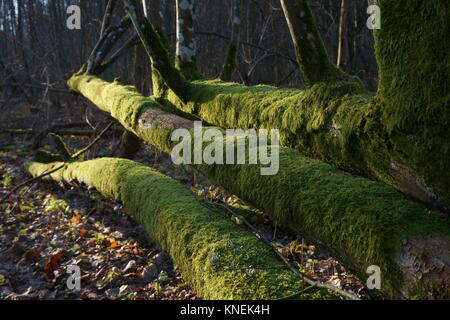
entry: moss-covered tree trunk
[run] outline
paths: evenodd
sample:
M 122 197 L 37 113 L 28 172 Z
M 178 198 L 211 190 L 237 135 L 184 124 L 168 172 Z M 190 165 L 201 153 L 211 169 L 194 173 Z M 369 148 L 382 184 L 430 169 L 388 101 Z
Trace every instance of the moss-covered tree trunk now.
M 345 76 L 331 61 L 326 50 L 321 37 L 315 24 L 313 14 L 307 0 L 280 0 L 293 43 L 298 63 L 305 79 L 306 84 L 309 86 L 319 82 L 329 82 L 339 80 Z
M 50 176 L 53 180 L 69 182 L 75 180 L 94 187 L 105 196 L 113 198 L 120 198 L 124 206 L 146 230 L 153 241 L 169 253 L 181 272 L 185 280 L 202 296 L 207 299 L 272 299 L 281 298 L 298 293 L 308 285 L 300 277 L 290 270 L 271 248 L 231 220 L 207 207 L 189 190 L 181 184 L 143 165 L 124 159 L 102 158 L 94 160 L 70 163 Z M 27 165 L 28 170 L 34 177 L 62 165 L 59 162 L 48 164 L 34 162 Z M 299 296 L 306 299 L 327 298 L 332 297 L 325 289 L 317 289 Z
M 424 206 L 405 200 L 402 195 L 386 185 L 361 178 L 351 177 L 324 163 L 305 157 L 290 149 L 272 147 L 271 152 L 279 152 L 279 172 L 272 176 L 261 176 L 259 166 L 246 164 L 240 165 L 203 164 L 193 166 L 207 176 L 257 207 L 273 215 L 277 224 L 296 232 L 300 232 L 331 251 L 364 279 L 368 265 L 377 265 L 381 267 L 383 280 L 382 291 L 392 296 L 410 297 L 416 294 L 426 295 L 433 287 L 438 288 L 436 296 L 447 295 L 450 271 L 450 221 L 445 214 L 428 211 Z M 192 121 L 173 114 L 173 106 L 160 104 L 154 99 L 141 96 L 133 87 L 126 87 L 116 83 L 109 83 L 85 73 L 78 73 L 69 80 L 69 86 L 86 97 L 101 109 L 108 112 L 126 128 L 148 143 L 152 144 L 167 152 L 171 151 L 175 143 L 169 139 L 173 129 L 186 128 L 194 135 Z M 260 94 L 264 94 L 269 104 L 281 96 L 288 99 L 308 94 L 266 87 L 247 88 L 237 85 L 211 82 L 207 85 L 209 90 L 217 86 L 217 93 L 222 91 L 221 102 L 232 98 L 224 92 L 233 92 L 232 97 L 246 97 L 248 103 Z M 233 113 L 239 104 L 228 104 L 230 114 L 224 114 L 224 122 L 231 118 L 243 123 L 250 114 L 242 114 L 238 117 Z M 210 103 L 213 112 L 218 110 Z M 311 88 L 308 93 L 318 89 Z M 269 100 L 270 94 L 275 95 Z M 355 97 L 349 102 L 355 102 Z
M 381 9 L 382 28 L 375 32 L 376 55 L 380 70 L 379 89 L 377 93 L 365 91 L 359 79 L 344 74 L 331 63 L 315 27 L 310 9 L 305 0 L 282 0 L 283 6 L 294 41 L 298 61 L 309 86 L 308 90 L 280 89 L 268 86 L 247 87 L 215 80 L 200 80 L 191 82 L 183 101 L 169 90 L 160 98 L 184 112 L 193 114 L 211 124 L 225 128 L 276 128 L 281 130 L 281 143 L 311 157 L 331 164 L 341 169 L 376 180 L 381 181 L 417 200 L 444 211 L 450 211 L 450 132 L 448 128 L 450 120 L 450 65 L 448 61 L 448 41 L 450 9 L 446 0 L 427 2 L 416 0 L 409 1 L 387 0 L 377 1 Z M 436 32 L 437 26 L 443 27 L 446 31 Z

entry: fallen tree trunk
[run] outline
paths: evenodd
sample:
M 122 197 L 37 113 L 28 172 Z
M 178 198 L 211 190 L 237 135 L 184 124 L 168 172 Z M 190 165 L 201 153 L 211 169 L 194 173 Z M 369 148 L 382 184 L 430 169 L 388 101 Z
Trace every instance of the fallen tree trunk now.
M 167 90 L 158 91 L 158 98 L 187 113 L 194 114 L 210 124 L 226 128 L 280 128 L 282 145 L 293 148 L 308 156 L 328 163 L 341 169 L 385 183 L 416 199 L 442 211 L 450 211 L 450 132 L 447 127 L 450 122 L 450 99 L 448 49 L 445 32 L 436 32 L 436 24 L 445 25 L 450 15 L 446 0 L 435 0 L 431 4 L 418 0 L 411 1 L 383 0 L 377 1 L 383 15 L 383 27 L 375 32 L 376 55 L 380 71 L 379 91 L 375 93 L 366 92 L 359 79 L 347 75 L 333 65 L 328 56 L 315 26 L 312 13 L 306 0 L 282 0 L 282 4 L 292 36 L 298 61 L 308 86 L 307 90 L 280 89 L 267 86 L 248 87 L 216 80 L 185 81 L 184 79 L 172 81 L 175 73 L 155 64 L 154 68 L 167 84 Z M 151 48 L 159 46 L 157 36 L 149 36 L 152 40 L 145 43 Z M 160 60 L 167 61 L 165 51 L 149 50 L 156 57 L 161 54 Z M 175 85 L 184 86 L 185 90 L 180 92 Z M 149 35 L 155 32 L 149 27 Z M 420 27 L 420 36 L 415 30 Z
M 258 165 L 193 165 L 200 171 L 232 192 L 273 216 L 278 226 L 283 226 L 293 231 L 302 233 L 310 239 L 330 250 L 360 276 L 364 279 L 368 265 L 377 265 L 381 268 L 383 281 L 382 291 L 389 295 L 399 297 L 426 296 L 433 288 L 440 287 L 436 296 L 447 296 L 450 273 L 450 221 L 445 214 L 429 211 L 422 205 L 405 200 L 402 195 L 386 185 L 360 178 L 351 177 L 324 163 L 307 158 L 288 148 L 279 147 L 279 172 L 272 176 L 262 176 Z M 141 96 L 134 88 L 106 82 L 96 77 L 81 72 L 73 76 L 68 83 L 72 90 L 79 92 L 104 111 L 108 112 L 126 128 L 148 143 L 152 144 L 167 152 L 171 151 L 174 144 L 169 138 L 173 130 L 179 128 L 193 129 L 193 122 L 170 113 L 172 107 L 161 105 L 154 99 Z M 260 91 L 278 91 L 278 95 L 285 93 L 289 96 L 292 91 L 263 87 L 255 87 L 253 93 L 256 97 Z M 231 91 L 241 88 L 243 95 L 247 89 L 236 85 L 228 85 Z M 244 123 L 247 119 L 242 115 L 237 118 Z M 273 147 L 272 152 L 278 151 Z
M 124 206 L 147 231 L 151 239 L 169 253 L 177 265 L 187 283 L 206 299 L 276 299 L 296 294 L 309 285 L 287 267 L 271 248 L 228 218 L 213 211 L 201 203 L 199 199 L 183 185 L 143 165 L 124 159 L 102 158 L 88 161 L 68 163 L 61 169 L 49 175 L 53 180 L 69 182 L 74 179 L 91 186 L 107 197 L 120 198 Z M 64 164 L 58 161 L 48 164 L 33 162 L 27 165 L 28 170 L 34 177 Z M 333 298 L 325 289 L 316 289 L 299 296 L 308 299 Z
M 172 105 L 184 112 L 192 114 L 209 123 L 223 128 L 254 128 L 279 129 L 281 134 L 281 144 L 295 149 L 310 157 L 329 163 L 341 169 L 385 183 L 416 199 L 436 208 L 446 211 L 450 210 L 450 155 L 446 155 L 446 146 L 450 138 L 448 130 L 442 131 L 442 135 L 433 140 L 429 135 L 431 130 L 437 130 L 434 123 L 430 130 L 418 131 L 414 129 L 402 130 L 389 134 L 384 126 L 378 98 L 363 90 L 358 82 L 343 82 L 331 84 L 319 83 L 304 91 L 292 89 L 280 89 L 268 86 L 245 87 L 241 85 L 213 80 L 192 81 L 188 102 L 184 103 L 170 91 L 163 97 Z

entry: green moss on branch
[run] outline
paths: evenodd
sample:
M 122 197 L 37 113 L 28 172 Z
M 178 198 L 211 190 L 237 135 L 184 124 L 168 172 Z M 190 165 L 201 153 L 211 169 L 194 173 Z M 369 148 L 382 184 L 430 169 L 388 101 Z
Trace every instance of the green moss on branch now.
M 205 207 L 193 193 L 181 184 L 143 165 L 124 159 L 102 158 L 88 161 L 72 163 L 50 175 L 53 180 L 70 182 L 72 178 L 93 186 L 105 196 L 122 200 L 124 206 L 147 231 L 151 239 L 168 252 L 177 265 L 186 281 L 201 295 L 207 299 L 274 299 L 297 293 L 305 284 L 292 271 L 288 270 L 272 249 L 229 219 Z M 54 168 L 62 163 L 43 164 L 37 162 L 28 164 L 28 170 L 34 177 Z M 304 294 L 303 298 L 330 297 L 324 290 Z
M 448 250 L 450 232 L 449 219 L 446 215 L 429 211 L 422 205 L 405 200 L 402 195 L 386 185 L 360 178 L 351 177 L 324 163 L 304 157 L 291 149 L 280 147 L 279 173 L 273 176 L 260 176 L 260 166 L 250 165 L 199 165 L 195 167 L 210 178 L 247 201 L 273 215 L 279 225 L 304 234 L 331 250 L 361 276 L 365 277 L 366 267 L 373 264 L 380 266 L 383 273 L 383 292 L 396 297 L 401 293 L 407 296 L 412 286 L 422 287 L 424 291 L 436 282 L 442 281 L 449 272 L 450 261 L 445 260 L 445 268 L 435 275 L 425 268 L 418 275 L 402 265 L 399 254 L 407 254 L 414 258 L 416 253 L 408 253 L 408 241 L 425 243 L 424 248 L 432 258 L 435 249 L 420 238 L 430 238 Z M 340 161 L 349 157 L 349 161 L 357 164 L 357 160 L 341 153 L 339 143 L 347 143 L 348 152 L 355 154 L 359 145 L 352 145 L 344 139 L 352 139 L 352 124 L 366 132 L 377 133 L 377 114 L 369 108 L 369 97 L 360 92 L 358 84 L 346 84 L 345 92 L 354 92 L 355 96 L 342 95 L 342 86 L 316 86 L 305 92 L 287 89 L 281 90 L 266 86 L 259 86 L 250 88 L 218 81 L 195 82 L 200 88 L 194 100 L 203 102 L 182 105 L 187 112 L 198 112 L 202 118 L 218 122 L 222 127 L 238 126 L 243 128 L 284 126 L 283 136 L 285 144 L 294 141 L 287 127 L 298 126 L 297 134 L 303 130 L 308 138 L 308 131 L 319 133 L 331 130 L 326 125 L 328 118 L 348 120 L 348 127 L 336 128 L 339 137 L 331 136 L 327 146 L 335 151 Z M 154 145 L 167 152 L 171 151 L 173 144 L 169 138 L 174 126 L 160 126 L 153 123 L 145 123 L 141 117 L 147 110 L 168 109 L 150 98 L 142 97 L 134 91 L 117 84 L 111 84 L 94 77 L 83 75 L 72 79 L 70 83 L 84 95 L 101 108 L 108 111 L 126 127 L 146 142 Z M 378 150 L 384 141 L 375 135 L 370 140 L 373 155 L 384 150 Z M 332 103 L 318 104 L 322 99 L 326 101 L 329 96 L 334 96 Z M 282 111 L 284 122 L 272 115 Z M 317 104 L 317 108 L 307 109 L 308 102 Z M 440 258 L 433 257 L 430 263 L 437 264 Z M 182 124 L 189 129 L 190 122 Z M 176 124 L 178 120 L 174 118 L 172 123 Z M 261 119 L 256 124 L 254 118 Z M 262 105 L 265 109 L 259 110 Z

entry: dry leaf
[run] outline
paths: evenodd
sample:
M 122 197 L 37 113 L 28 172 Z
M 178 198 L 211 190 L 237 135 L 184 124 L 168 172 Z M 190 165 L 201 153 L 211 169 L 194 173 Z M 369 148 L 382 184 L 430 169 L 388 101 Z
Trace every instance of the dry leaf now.
M 81 221 L 81 215 L 79 214 L 74 215 L 71 219 L 71 223 L 74 224 L 79 224 Z
M 87 235 L 88 231 L 89 230 L 83 229 L 82 228 L 79 232 L 81 237 L 85 237 Z
M 54 276 L 54 271 L 58 269 L 60 266 L 60 261 L 63 256 L 63 252 L 64 251 L 60 250 L 53 255 L 53 256 L 48 259 L 44 265 L 44 270 L 49 278 L 55 277 Z
M 115 238 L 107 238 L 107 240 L 109 244 L 107 248 L 108 249 L 113 249 L 121 246 L 122 245 L 118 242 L 117 242 Z

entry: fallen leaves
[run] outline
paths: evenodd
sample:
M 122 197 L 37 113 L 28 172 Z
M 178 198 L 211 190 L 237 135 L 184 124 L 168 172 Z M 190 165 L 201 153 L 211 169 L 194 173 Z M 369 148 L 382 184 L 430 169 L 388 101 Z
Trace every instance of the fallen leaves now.
M 64 191 L 53 183 L 39 182 L 32 189 L 20 194 L 20 202 L 14 206 L 7 204 L 5 208 L 8 224 L 4 224 L 0 221 L 0 231 L 0 275 L 0 299 L 30 298 L 99 299 L 198 299 L 196 295 L 184 282 L 167 255 L 141 240 L 146 238 L 145 231 L 133 222 L 123 209 L 114 212 L 115 203 L 102 197 L 92 189 L 88 194 L 85 189 L 74 188 Z M 337 285 L 357 291 L 364 287 L 358 279 L 346 273 L 336 260 L 322 256 L 316 247 L 299 238 L 294 240 L 290 238 L 279 251 L 287 257 L 298 264 L 300 269 L 320 281 L 329 281 Z M 197 175 L 192 179 L 193 172 L 183 173 L 183 167 L 173 168 L 168 165 L 166 160 L 162 165 L 166 174 L 173 175 L 192 187 L 199 195 L 214 201 L 242 207 L 246 204 L 235 196 L 216 186 L 210 185 Z M 78 265 L 82 273 L 82 289 L 78 292 L 69 290 L 64 282 L 67 265 Z M 270 218 L 267 214 L 262 214 L 264 226 L 270 238 L 277 241 L 284 236 L 271 229 Z M 5 290 L 7 281 L 18 283 L 16 291 L 12 293 Z M 4 247 L 8 247 L 8 254 L 1 253 Z M 32 264 L 40 267 L 32 269 Z M 42 264 L 35 264 L 40 261 L 46 261 Z M 158 167 L 161 163 L 152 163 Z M 20 272 L 15 269 L 17 264 Z M 197 184 L 205 182 L 204 186 Z M 21 229 L 23 234 L 19 235 Z
M 45 263 L 43 268 L 49 278 L 53 278 L 54 276 L 54 272 L 60 267 L 60 263 L 63 256 L 63 250 L 59 250 L 49 258 Z
M 82 218 L 81 214 L 78 214 L 74 215 L 71 219 L 71 223 L 74 224 L 79 224 L 81 222 L 81 218 Z
M 118 241 L 117 242 L 115 238 L 109 237 L 111 238 L 107 238 L 107 244 L 108 242 L 107 249 L 114 249 L 122 246 L 121 245 Z
M 9 201 L 20 200 L 16 203 L 5 203 L 0 208 L 5 214 L 0 219 L 0 299 L 171 299 L 198 299 L 190 287 L 178 286 L 184 282 L 178 271 L 174 270 L 170 258 L 148 242 L 144 229 L 134 223 L 125 210 L 114 211 L 115 202 L 102 197 L 94 190 L 88 193 L 79 187 L 63 188 L 54 183 L 40 181 L 16 197 L 11 197 Z M 81 272 L 81 290 L 77 291 L 68 289 L 66 283 L 68 265 L 77 265 Z M 16 176 L 23 174 L 23 166 L 19 163 Z
M 87 235 L 89 231 L 86 229 L 80 229 L 79 232 L 80 236 L 83 238 Z

